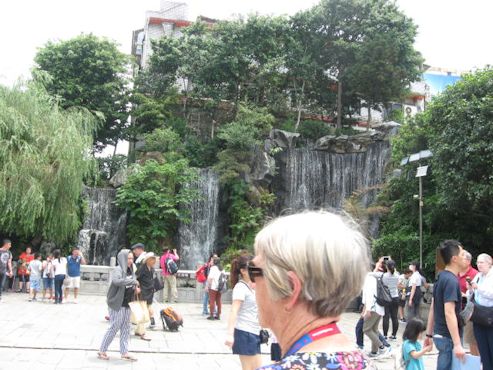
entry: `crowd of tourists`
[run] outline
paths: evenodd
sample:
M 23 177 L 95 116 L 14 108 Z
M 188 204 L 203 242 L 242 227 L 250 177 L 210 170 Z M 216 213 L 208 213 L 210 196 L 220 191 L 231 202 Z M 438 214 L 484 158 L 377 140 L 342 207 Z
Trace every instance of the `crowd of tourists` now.
M 491 256 L 484 253 L 476 257 L 477 270 L 472 266 L 473 256 L 456 240 L 445 240 L 437 250 L 446 267 L 437 274 L 429 300 L 430 308 L 426 325 L 420 311 L 424 292 L 431 290 L 417 262 L 411 262 L 405 271 L 398 272 L 395 261 L 389 256 L 379 258 L 369 273 L 370 257 L 368 242 L 355 224 L 348 218 L 328 212 L 306 212 L 274 219 L 255 236 L 254 256 L 245 251 L 231 261 L 230 284 L 232 291 L 232 304 L 226 328 L 225 344 L 239 357 L 243 370 L 266 369 L 307 369 L 322 368 L 353 369 L 375 369 L 374 360 L 392 355 L 402 369 L 424 369 L 423 356 L 435 346 L 438 352 L 437 370 L 451 369 L 455 361 L 468 361 L 471 354 L 479 357 L 483 369 L 493 369 L 493 277 Z M 164 301 L 177 302 L 176 274 L 179 257 L 175 249 L 166 249 L 161 257 L 145 251 L 145 246 L 139 243 L 119 252 L 117 258 L 118 266 L 112 271 L 107 296 L 109 326 L 103 338 L 98 354 L 99 359 L 108 360 L 107 348 L 119 331 L 121 359 L 132 361 L 137 359 L 128 352 L 133 302 L 143 302 L 150 328 L 156 325 L 152 305 L 155 292 L 164 288 Z M 20 257 L 22 261 L 17 267 L 17 276 L 25 276 L 18 288 L 31 290 L 31 300 L 37 300 L 41 285 L 57 304 L 64 301 L 62 286 L 69 276 L 67 287 L 73 287 L 75 301 L 80 284 L 80 265 L 86 262 L 75 247 L 69 256 L 63 257 L 58 249 L 44 259 L 27 249 Z M 203 313 L 209 320 L 220 321 L 222 312 L 221 296 L 226 289 L 226 275 L 218 255 L 212 255 L 209 261 L 198 266 L 195 277 L 204 290 Z M 338 323 L 344 310 L 359 296 L 361 317 L 356 326 L 356 343 L 339 329 Z M 0 284 L 14 275 L 10 242 L 6 240 L 0 250 Z M 259 346 L 271 336 L 271 364 L 262 365 Z M 139 321 L 134 332 L 142 340 L 150 340 L 146 335 L 147 323 Z M 371 347 L 365 353 L 363 335 L 368 337 Z M 156 266 L 162 269 L 162 279 L 156 279 Z M 402 335 L 402 346 L 397 345 L 397 335 Z M 470 354 L 465 353 L 464 342 L 469 345 Z
M 56 249 L 44 257 L 39 252 L 33 253 L 31 248 L 27 247 L 25 251 L 20 254 L 18 259 L 14 261 L 10 250 L 12 244 L 10 240 L 4 238 L 0 252 L 0 301 L 1 299 L 2 291 L 6 290 L 29 294 L 29 301 L 34 302 L 38 301 L 59 304 L 68 302 L 77 303 L 80 286 L 81 272 L 81 265 L 87 263 L 77 247 L 72 248 L 71 254 L 67 256 L 63 256 L 60 250 Z M 69 300 L 69 291 L 73 289 L 73 299 Z

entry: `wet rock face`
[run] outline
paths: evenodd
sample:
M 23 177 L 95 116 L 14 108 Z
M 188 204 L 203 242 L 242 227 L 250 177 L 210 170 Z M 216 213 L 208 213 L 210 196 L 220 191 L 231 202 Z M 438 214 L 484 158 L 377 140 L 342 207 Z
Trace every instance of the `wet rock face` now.
M 207 261 L 212 253 L 217 250 L 217 243 L 221 233 L 219 229 L 222 223 L 219 214 L 220 195 L 219 176 L 211 169 L 200 169 L 198 179 L 189 185 L 189 186 L 197 190 L 200 197 L 187 206 L 189 213 L 189 223 L 181 222 L 178 229 L 178 241 L 180 252 L 180 268 L 194 270 L 198 262 L 203 263 Z
M 118 208 L 114 203 L 117 190 L 110 188 L 85 188 L 83 196 L 86 198 L 88 206 L 88 212 L 84 221 L 82 229 L 79 233 L 79 237 L 78 246 L 87 260 L 87 264 L 100 265 L 109 265 L 111 256 L 115 256 L 120 248 L 126 245 L 126 212 Z
M 345 198 L 349 197 L 355 190 L 371 188 L 384 181 L 384 169 L 390 159 L 390 145 L 388 141 L 375 141 L 367 146 L 367 151 L 342 153 L 313 150 L 307 148 L 286 150 L 276 156 L 276 162 L 279 170 L 273 182 L 273 190 L 277 197 L 276 204 L 276 213 L 301 211 L 305 209 L 334 208 L 341 208 Z M 369 205 L 375 198 L 376 190 L 370 190 L 362 196 L 363 205 Z
M 316 150 L 342 154 L 351 153 L 362 153 L 367 151 L 369 146 L 374 143 L 385 139 L 385 133 L 380 131 L 367 132 L 351 136 L 343 135 L 338 136 L 330 135 L 322 137 L 316 141 L 314 149 Z

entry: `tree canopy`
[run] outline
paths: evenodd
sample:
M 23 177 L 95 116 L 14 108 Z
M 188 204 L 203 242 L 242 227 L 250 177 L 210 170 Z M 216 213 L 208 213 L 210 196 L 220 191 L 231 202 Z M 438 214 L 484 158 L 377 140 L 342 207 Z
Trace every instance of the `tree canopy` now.
M 98 128 L 94 141 L 98 150 L 108 144 L 115 145 L 122 136 L 128 117 L 127 107 L 128 97 L 126 73 L 128 69 L 129 58 L 120 52 L 114 42 L 90 34 L 78 36 L 69 40 L 57 42 L 48 42 L 44 47 L 40 49 L 35 57 L 36 69 L 46 71 L 52 78 L 41 80 L 50 94 L 60 99 L 60 104 L 62 108 L 83 107 L 94 113 L 102 114 L 104 123 Z
M 414 121 L 404 125 L 393 144 L 393 153 L 395 164 L 404 156 L 428 148 L 433 152 L 433 156 L 429 161 L 430 168 L 429 173 L 424 179 L 424 231 L 423 235 L 425 255 L 424 260 L 430 272 L 434 269 L 435 249 L 442 239 L 458 239 L 473 255 L 490 250 L 493 242 L 493 170 L 491 165 L 493 158 L 493 68 L 488 68 L 464 76 L 461 80 L 434 99 L 425 112 Z M 393 253 L 397 258 L 407 262 L 417 257 L 418 249 L 418 205 L 412 196 L 417 193 L 416 165 L 409 165 L 404 168 L 400 177 L 392 179 L 382 197 L 382 202 L 390 207 L 390 212 L 383 220 L 382 232 L 375 245 L 378 252 L 386 254 Z
M 57 242 L 64 242 L 74 237 L 80 224 L 81 208 L 80 199 L 84 177 L 89 176 L 94 167 L 89 155 L 91 148 L 93 131 L 96 127 L 94 116 L 84 109 L 62 110 L 39 84 L 32 83 L 27 85 L 17 85 L 12 88 L 0 86 L 0 210 L 0 230 L 4 233 L 26 238 L 37 236 L 41 236 Z

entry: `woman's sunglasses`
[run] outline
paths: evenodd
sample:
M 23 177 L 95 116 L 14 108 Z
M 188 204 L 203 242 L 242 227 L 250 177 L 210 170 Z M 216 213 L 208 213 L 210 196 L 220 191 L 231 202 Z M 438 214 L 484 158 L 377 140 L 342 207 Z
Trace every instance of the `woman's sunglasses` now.
M 258 277 L 262 277 L 263 275 L 263 271 L 261 268 L 257 267 L 252 263 L 250 262 L 248 266 L 248 271 L 249 277 L 252 282 L 255 282 L 255 278 Z

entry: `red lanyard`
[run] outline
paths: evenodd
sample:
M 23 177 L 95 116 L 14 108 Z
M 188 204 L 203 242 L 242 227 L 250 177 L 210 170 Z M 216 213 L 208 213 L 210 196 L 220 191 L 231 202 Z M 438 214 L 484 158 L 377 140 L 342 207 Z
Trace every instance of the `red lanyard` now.
M 295 342 L 284 357 L 292 355 L 302 348 L 308 344 L 313 342 L 333 335 L 340 334 L 341 332 L 336 323 L 330 323 L 330 324 L 322 326 L 311 331 L 304 335 L 299 339 Z

